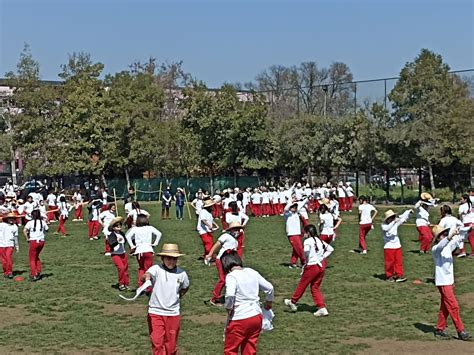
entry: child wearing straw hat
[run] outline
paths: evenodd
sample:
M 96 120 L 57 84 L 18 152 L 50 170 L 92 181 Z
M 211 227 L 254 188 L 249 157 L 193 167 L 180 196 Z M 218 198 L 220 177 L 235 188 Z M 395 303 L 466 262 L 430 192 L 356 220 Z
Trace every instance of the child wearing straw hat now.
M 197 230 L 200 236 L 203 245 L 204 251 L 202 258 L 204 259 L 209 252 L 212 247 L 213 243 L 213 236 L 212 232 L 220 227 L 214 222 L 212 214 L 212 208 L 215 203 L 212 199 L 204 200 L 204 204 L 200 212 L 198 217 Z
M 7 222 L 0 222 L 0 260 L 2 264 L 3 272 L 5 278 L 13 279 L 13 250 L 16 249 L 17 253 L 19 252 L 18 233 L 18 227 L 15 222 L 16 222 L 16 215 L 10 211 L 3 219 Z
M 123 217 L 115 217 L 110 223 L 108 228 L 110 233 L 108 236 L 107 241 L 110 245 L 111 255 L 112 260 L 116 267 L 118 272 L 118 289 L 122 291 L 128 289 L 129 287 L 128 260 L 128 256 L 125 247 L 125 238 L 121 230 L 122 225 Z
M 429 253 L 430 248 L 431 244 L 432 236 L 430 228 L 429 213 L 428 208 L 435 205 L 430 201 L 433 199 L 431 195 L 425 192 L 420 195 L 420 200 L 415 204 L 416 218 L 416 227 L 419 234 L 420 248 L 420 255 Z
M 240 257 L 243 258 L 243 245 L 245 237 L 243 227 L 245 227 L 249 220 L 249 217 L 243 211 L 238 208 L 237 202 L 234 201 L 229 204 L 230 212 L 226 213 L 226 222 L 228 226 L 233 222 L 237 222 L 242 225 L 242 229 L 241 229 L 237 238 L 238 246 L 237 251 Z
M 153 288 L 149 302 L 148 313 L 148 324 L 150 340 L 152 345 L 152 353 L 156 355 L 169 354 L 177 354 L 177 343 L 180 327 L 180 299 L 185 295 L 188 290 L 190 285 L 188 276 L 185 271 L 177 266 L 178 257 L 183 256 L 180 252 L 177 244 L 164 244 L 160 253 L 162 261 L 162 265 L 154 265 L 143 275 L 142 279 L 144 282 L 151 280 L 153 284 Z
M 443 227 L 439 225 L 435 225 L 432 230 L 434 241 L 433 239 L 432 255 L 435 266 L 435 283 L 441 295 L 441 301 L 439 314 L 435 334 L 435 336 L 444 339 L 449 339 L 450 337 L 446 329 L 447 325 L 446 323 L 448 315 L 451 317 L 458 334 L 458 338 L 464 341 L 471 339 L 471 336 L 465 329 L 460 316 L 460 309 L 454 293 L 454 285 L 453 252 L 463 240 L 464 236 L 459 234 L 459 229 L 455 228 L 451 230 L 449 227 Z
M 392 209 L 386 211 L 384 215 L 384 220 L 381 226 L 384 242 L 384 256 L 386 280 L 390 282 L 403 282 L 407 280 L 404 276 L 403 267 L 402 247 L 398 235 L 398 227 L 407 221 L 412 210 L 406 210 L 402 215 L 398 216 Z
M 210 304 L 214 305 L 218 305 L 222 290 L 225 284 L 225 277 L 220 258 L 229 250 L 237 250 L 238 246 L 238 242 L 237 239 L 240 234 L 240 230 L 244 227 L 241 223 L 237 221 L 233 221 L 225 231 L 225 233 L 220 236 L 209 252 L 206 256 L 206 261 L 208 265 L 212 257 L 219 247 L 220 248 L 219 252 L 216 258 L 216 266 L 218 273 L 218 280 L 216 284 L 212 293 L 212 297 L 209 302 Z
M 334 248 L 319 238 L 316 226 L 310 224 L 305 227 L 305 237 L 307 237 L 304 242 L 304 251 L 307 262 L 303 270 L 301 278 L 297 286 L 291 299 L 285 299 L 284 302 L 290 309 L 293 313 L 297 311 L 296 303 L 300 300 L 308 286 L 311 285 L 311 292 L 314 302 L 318 309 L 314 314 L 314 316 L 319 317 L 327 316 L 328 312 L 325 305 L 324 298 L 320 290 L 320 287 L 324 277 L 326 266 L 326 259 L 334 250 Z

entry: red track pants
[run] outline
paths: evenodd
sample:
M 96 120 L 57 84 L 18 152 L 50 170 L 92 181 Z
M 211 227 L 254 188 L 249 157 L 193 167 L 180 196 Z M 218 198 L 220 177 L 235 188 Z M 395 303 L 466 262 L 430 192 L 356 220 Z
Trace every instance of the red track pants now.
M 92 237 L 97 237 L 99 233 L 100 225 L 99 221 L 88 221 L 88 233 L 89 239 L 94 238 Z
M 203 257 L 205 257 L 210 251 L 212 247 L 213 243 L 213 237 L 212 233 L 208 232 L 209 233 L 201 234 L 200 237 L 204 248 L 204 252 Z
M 124 285 L 128 286 L 129 284 L 128 263 L 128 256 L 125 252 L 124 254 L 112 254 L 111 258 L 115 265 L 117 269 L 118 273 L 118 281 L 119 285 Z
M 367 224 L 360 224 L 359 227 L 359 247 L 362 251 L 366 251 L 367 249 L 366 242 L 365 240 L 367 235 L 371 229 L 372 225 L 373 224 L 369 223 Z
M 30 241 L 29 242 L 29 256 L 30 272 L 30 276 L 34 277 L 35 276 L 41 273 L 42 267 L 41 261 L 39 257 L 40 254 L 44 246 L 45 241 L 36 241 L 32 240 Z
M 430 230 L 429 226 L 419 226 L 417 228 L 419 235 L 420 247 L 420 251 L 426 252 L 430 250 L 431 246 L 432 236 L 431 230 Z
M 258 338 L 260 334 L 262 325 L 262 315 L 258 314 L 258 315 L 248 318 L 240 320 L 233 320 L 229 322 L 225 332 L 224 355 L 237 355 L 240 347 L 241 355 L 252 355 L 257 353 L 257 346 Z
M 451 316 L 457 332 L 464 331 L 464 326 L 461 320 L 460 315 L 460 309 L 454 293 L 454 285 L 448 285 L 446 286 L 437 286 L 441 296 L 441 301 L 437 327 L 438 330 L 444 330 L 447 326 L 446 322 L 448 315 Z
M 177 343 L 180 327 L 180 316 L 162 316 L 148 313 L 148 321 L 149 335 L 152 347 L 152 355 L 172 355 L 177 353 Z
M 403 268 L 402 247 L 397 249 L 384 249 L 385 267 L 385 272 L 387 279 L 393 276 L 397 276 L 399 277 L 403 276 Z
M 300 259 L 301 265 L 304 265 L 306 262 L 304 254 L 303 246 L 302 241 L 302 236 L 300 235 L 291 235 L 293 236 L 288 236 L 288 239 L 292 247 L 292 255 L 290 260 L 290 264 L 296 264 L 298 259 Z
M 12 274 L 13 266 L 13 255 L 14 247 L 0 247 L 0 260 L 2 264 L 3 274 L 6 276 Z
M 322 267 L 318 265 L 308 265 L 304 267 L 303 273 L 291 299 L 292 303 L 296 304 L 303 295 L 307 287 L 311 284 L 311 292 L 313 300 L 318 309 L 325 307 L 324 299 L 323 295 L 320 290 L 320 287 L 323 280 L 326 266 L 326 260 L 323 260 Z
M 217 257 L 215 264 L 217 269 L 218 275 L 218 280 L 216 284 L 212 293 L 212 301 L 217 301 L 221 296 L 222 289 L 224 288 L 225 284 L 225 274 L 223 270 L 221 261 Z
M 141 279 L 142 277 L 145 273 L 153 264 L 154 255 L 151 251 L 146 253 L 139 254 L 135 257 L 137 257 L 137 261 L 139 266 L 138 271 L 138 285 L 139 287 L 144 283 Z

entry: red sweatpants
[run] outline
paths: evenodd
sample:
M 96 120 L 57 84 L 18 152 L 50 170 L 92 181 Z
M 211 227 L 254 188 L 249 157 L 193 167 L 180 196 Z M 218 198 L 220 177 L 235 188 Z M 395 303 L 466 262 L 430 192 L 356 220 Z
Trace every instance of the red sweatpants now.
M 290 260 L 290 264 L 296 264 L 299 258 L 302 266 L 306 263 L 302 242 L 302 236 L 300 235 L 291 235 L 293 236 L 288 236 L 288 239 L 292 247 L 292 255 Z
M 417 228 L 419 235 L 420 247 L 420 251 L 426 252 L 430 250 L 432 238 L 432 234 L 430 229 L 429 226 L 419 226 Z
M 262 325 L 262 315 L 258 313 L 258 315 L 248 318 L 240 320 L 233 320 L 229 322 L 225 331 L 224 355 L 237 355 L 240 347 L 241 355 L 252 355 L 257 353 L 257 344 Z
M 108 237 L 104 235 L 105 249 L 104 253 L 109 253 L 111 252 L 111 248 L 107 238 Z
M 118 273 L 118 281 L 119 285 L 124 285 L 128 286 L 129 284 L 128 263 L 128 256 L 125 252 L 124 254 L 112 254 L 112 260 L 114 263 L 117 269 Z
M 308 285 L 311 285 L 311 292 L 313 300 L 315 304 L 318 308 L 325 308 L 324 297 L 320 290 L 321 283 L 322 283 L 325 271 L 326 265 L 326 260 L 323 260 L 322 267 L 318 265 L 308 265 L 304 267 L 303 273 L 291 299 L 292 303 L 296 304 L 303 295 Z
M 348 206 L 350 211 L 351 209 L 352 211 L 353 205 L 353 201 L 354 197 L 352 196 L 347 198 L 349 199 L 349 204 Z
M 12 274 L 13 264 L 13 255 L 14 247 L 0 247 L 0 260 L 2 264 L 3 274 L 6 276 Z
M 213 243 L 213 236 L 211 232 L 207 232 L 209 233 L 201 234 L 200 237 L 204 248 L 204 252 L 203 257 L 205 257 L 210 251 L 212 247 Z
M 52 205 L 48 205 L 48 209 L 47 216 L 48 221 L 53 221 L 57 218 L 55 216 L 56 212 L 51 212 L 49 211 L 57 209 L 57 207 Z
M 88 233 L 89 239 L 94 238 L 92 237 L 97 237 L 99 233 L 100 224 L 99 221 L 88 221 Z
M 144 283 L 141 279 L 142 277 L 145 273 L 153 264 L 154 255 L 151 251 L 146 253 L 139 254 L 135 257 L 137 257 L 137 261 L 139 266 L 138 271 L 138 285 L 139 287 Z
M 346 202 L 346 198 L 342 197 L 340 197 L 339 199 L 338 197 L 339 206 L 339 210 L 342 211 L 346 211 L 346 207 L 345 202 Z
M 29 241 L 29 256 L 30 272 L 30 276 L 34 277 L 35 276 L 41 273 L 42 267 L 41 261 L 39 257 L 39 255 L 41 252 L 44 246 L 45 241 L 36 241 L 33 240 Z
M 180 316 L 162 316 L 148 313 L 148 321 L 149 335 L 151 342 L 153 355 L 170 355 L 177 354 L 177 343 L 180 327 Z
M 384 249 L 385 268 L 385 272 L 387 279 L 393 276 L 397 276 L 399 277 L 403 276 L 403 266 L 402 251 L 402 247 L 397 249 Z
M 446 322 L 448 315 L 451 316 L 453 322 L 455 326 L 457 332 L 464 331 L 464 326 L 461 320 L 460 315 L 460 309 L 454 293 L 454 285 L 448 285 L 446 286 L 437 286 L 441 296 L 441 301 L 437 327 L 438 330 L 445 330 L 447 326 Z
M 243 257 L 243 251 L 245 235 L 243 230 L 242 230 L 237 238 L 238 245 L 237 250 L 237 252 L 240 258 L 242 259 Z
M 82 204 L 80 207 L 76 207 L 75 212 L 75 218 L 78 219 L 82 220 L 83 219 L 82 208 Z
M 65 225 L 66 219 L 65 217 L 61 215 L 59 218 L 59 224 L 57 228 L 56 232 L 60 232 L 63 236 L 64 235 L 66 234 Z
M 325 234 L 321 234 L 320 237 L 321 240 L 329 244 L 331 244 L 331 242 L 332 242 L 334 238 L 334 234 L 330 235 Z
M 212 295 L 212 301 L 216 301 L 217 300 L 221 297 L 221 293 L 223 288 L 225 285 L 225 276 L 220 259 L 217 258 L 215 264 L 217 269 L 218 275 L 218 280 L 213 290 Z
M 470 255 L 474 256 L 474 223 L 465 223 L 464 226 L 466 227 L 471 226 L 471 228 L 468 235 L 468 240 L 471 247 L 471 250 Z
M 255 217 L 260 217 L 262 214 L 261 208 L 261 204 L 251 204 L 250 206 L 252 213 Z
M 367 249 L 366 242 L 365 240 L 367 235 L 371 229 L 372 225 L 371 223 L 366 223 L 368 224 L 360 224 L 359 227 L 359 247 L 362 251 L 366 251 Z

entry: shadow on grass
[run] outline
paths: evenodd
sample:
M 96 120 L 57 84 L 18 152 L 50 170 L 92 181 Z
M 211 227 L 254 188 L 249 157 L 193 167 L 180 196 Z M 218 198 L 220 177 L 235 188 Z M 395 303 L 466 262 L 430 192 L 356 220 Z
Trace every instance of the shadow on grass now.
M 386 275 L 384 274 L 374 274 L 373 277 L 384 281 L 386 280 Z
M 415 254 L 420 254 L 420 251 L 418 250 L 411 250 L 408 252 Z
M 317 311 L 317 307 L 313 305 L 309 305 L 304 303 L 302 304 L 298 304 L 298 308 L 297 312 L 306 312 L 313 313 Z
M 27 272 L 26 270 L 15 270 L 17 271 L 13 271 L 13 276 L 16 276 L 21 275 Z
M 431 325 L 429 325 L 421 323 L 414 323 L 414 327 L 423 332 L 424 333 L 434 333 L 436 329 Z
M 427 278 L 426 277 L 425 282 L 428 283 L 434 284 L 435 283 L 435 279 L 433 278 Z
M 41 274 L 40 279 L 44 279 L 54 276 L 54 274 L 52 273 L 48 273 L 46 274 Z

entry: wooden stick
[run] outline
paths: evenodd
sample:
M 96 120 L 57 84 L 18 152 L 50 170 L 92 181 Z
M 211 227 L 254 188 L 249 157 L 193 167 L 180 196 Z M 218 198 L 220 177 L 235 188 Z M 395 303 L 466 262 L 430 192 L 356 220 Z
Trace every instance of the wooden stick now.
M 134 200 L 137 201 L 137 184 L 135 181 L 134 186 Z
M 189 218 L 190 219 L 192 219 L 189 206 L 189 201 L 188 201 L 186 189 L 183 187 L 184 194 L 185 200 L 185 202 L 187 207 Z
M 160 185 L 158 195 L 158 199 L 159 203 L 161 201 L 162 187 L 162 180 L 160 180 Z
M 116 191 L 114 187 L 113 189 L 114 198 L 114 202 L 116 209 L 117 217 L 118 215 L 118 208 L 117 204 Z

